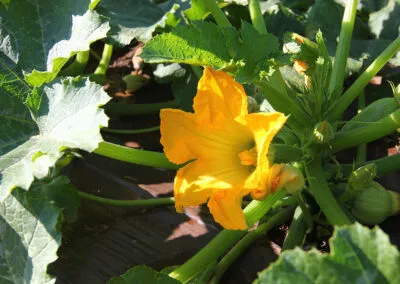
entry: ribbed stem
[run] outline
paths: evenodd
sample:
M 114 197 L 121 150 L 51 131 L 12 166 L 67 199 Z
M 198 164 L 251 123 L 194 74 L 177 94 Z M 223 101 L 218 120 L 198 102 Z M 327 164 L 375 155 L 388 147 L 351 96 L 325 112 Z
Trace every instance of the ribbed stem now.
M 352 85 L 337 101 L 335 105 L 331 109 L 328 113 L 328 119 L 331 121 L 335 121 L 339 120 L 344 112 L 349 106 L 352 102 L 361 92 L 365 88 L 369 82 L 381 69 L 392 57 L 400 48 L 400 37 L 399 37 L 387 47 L 369 66 Z
M 302 211 L 300 207 L 297 207 L 294 214 L 292 222 L 290 226 L 286 237 L 285 238 L 282 248 L 282 250 L 287 250 L 295 248 L 296 246 L 300 246 L 303 244 L 306 234 L 308 226 L 306 218 Z
M 350 46 L 354 25 L 357 9 L 358 0 L 347 0 L 346 6 L 343 17 L 341 29 L 337 48 L 334 62 L 332 70 L 330 82 L 329 87 L 329 93 L 333 93 L 336 89 L 342 89 L 344 80 L 345 73 L 345 69 L 350 48 Z
M 261 34 L 267 34 L 267 30 L 262 14 L 259 1 L 257 0 L 249 0 L 248 2 L 248 6 L 252 23 L 253 27 Z
M 172 100 L 166 102 L 147 104 L 129 104 L 113 103 L 109 103 L 104 106 L 106 114 L 109 116 L 133 116 L 149 114 L 158 114 L 162 108 L 177 108 L 181 105 L 178 100 Z
M 259 238 L 267 233 L 271 229 L 282 224 L 287 221 L 292 217 L 293 212 L 293 208 L 286 208 L 279 211 L 271 217 L 264 223 L 258 226 L 256 229 L 249 232 L 223 257 L 216 267 L 216 271 L 214 275 L 209 284 L 217 284 L 220 280 L 226 271 L 246 250 Z
M 223 230 L 194 256 L 168 275 L 184 283 L 186 283 L 204 270 L 208 264 L 216 260 L 226 251 L 236 243 L 246 232 L 237 230 Z M 244 210 L 248 226 L 250 227 L 270 210 L 274 204 L 286 194 L 283 190 L 281 190 L 269 196 L 264 201 L 252 201 Z
M 145 199 L 139 200 L 118 200 L 100 197 L 79 191 L 78 190 L 78 195 L 82 198 L 100 203 L 114 206 L 125 207 L 151 207 L 163 205 L 174 205 L 175 201 L 174 197 L 164 198 Z
M 109 133 L 122 134 L 139 134 L 152 132 L 160 130 L 160 126 L 156 126 L 154 127 L 147 128 L 141 129 L 119 129 L 105 128 L 101 128 L 101 131 Z
M 218 25 L 222 27 L 227 27 L 231 26 L 230 22 L 229 21 L 223 12 L 218 5 L 215 0 L 204 0 L 205 5 L 206 7 L 211 13 Z
M 98 66 L 94 72 L 94 74 L 98 74 L 105 75 L 109 65 L 111 59 L 113 48 L 113 46 L 106 43 L 104 46 L 104 47 L 101 59 Z
M 134 149 L 130 148 L 107 142 L 101 142 L 96 150 L 93 152 L 100 155 L 118 160 L 147 166 L 176 170 L 180 167 L 172 163 L 167 159 L 163 153 L 156 152 L 143 150 Z
M 362 143 L 367 143 L 373 141 L 391 133 L 400 127 L 400 109 L 385 117 L 369 125 L 362 128 L 355 129 L 347 131 L 338 132 L 335 137 L 332 147 L 333 152 L 335 152 L 358 145 Z
M 319 154 L 316 154 L 311 162 L 305 164 L 305 168 L 309 185 L 309 188 L 315 199 L 318 204 L 328 220 L 332 225 L 340 225 L 351 224 L 350 220 L 338 203 L 331 191 L 325 177 L 325 174 L 322 168 L 321 157 Z

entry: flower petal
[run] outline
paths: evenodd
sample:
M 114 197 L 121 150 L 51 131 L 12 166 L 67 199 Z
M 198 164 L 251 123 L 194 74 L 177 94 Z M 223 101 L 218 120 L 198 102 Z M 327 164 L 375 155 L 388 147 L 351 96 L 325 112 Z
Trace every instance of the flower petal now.
M 247 114 L 247 98 L 243 86 L 226 73 L 222 71 L 216 71 L 211 68 L 205 68 L 203 75 L 199 81 L 197 94 L 194 100 L 193 108 L 198 119 L 201 123 L 210 124 L 216 126 L 223 126 L 228 122 L 233 122 L 233 119 L 238 116 L 242 116 Z
M 161 140 L 160 141 L 164 148 L 164 151 L 168 159 L 172 162 L 177 164 L 181 164 L 196 158 L 196 157 L 189 147 L 192 141 L 190 141 L 191 137 L 193 136 L 189 130 L 197 127 L 192 113 L 185 112 L 181 110 L 173 109 L 162 109 L 160 113 L 161 122 L 160 123 Z
M 275 112 L 277 113 L 253 113 L 241 118 L 240 121 L 252 132 L 254 139 L 258 157 L 257 158 L 257 164 L 255 169 L 246 181 L 245 185 L 244 187 L 250 191 L 257 190 L 264 190 L 266 187 L 268 175 L 269 163 L 267 156 L 269 146 L 273 138 L 283 125 L 287 119 L 284 114 Z
M 227 190 L 221 190 L 213 193 L 208 203 L 208 207 L 216 222 L 220 223 L 225 229 L 234 230 L 246 230 L 247 226 L 244 213 L 243 212 L 241 204 L 242 198 L 242 194 L 234 194 Z
M 212 163 L 196 160 L 185 166 L 179 170 L 175 178 L 174 190 L 175 204 L 177 211 L 181 212 L 183 206 L 190 206 L 199 205 L 206 202 L 214 190 L 228 189 L 230 194 L 240 194 L 244 181 L 249 173 L 245 171 L 245 167 L 233 165 L 228 161 L 223 161 Z
M 253 139 L 250 131 L 240 124 L 234 121 L 225 125 L 224 129 L 218 129 L 206 124 L 202 124 L 196 120 L 195 115 L 180 110 L 172 109 L 163 109 L 160 114 L 161 120 L 160 128 L 161 134 L 161 143 L 164 147 L 164 151 L 168 159 L 174 163 L 181 164 L 193 159 L 204 160 L 215 160 L 217 159 L 226 160 L 230 162 L 240 164 L 240 160 L 237 156 L 238 151 L 240 152 L 246 149 Z

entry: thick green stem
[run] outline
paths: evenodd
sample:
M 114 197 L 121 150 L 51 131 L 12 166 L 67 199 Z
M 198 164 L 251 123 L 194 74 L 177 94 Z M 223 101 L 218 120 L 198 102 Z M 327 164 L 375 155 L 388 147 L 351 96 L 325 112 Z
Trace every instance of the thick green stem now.
M 111 59 L 113 48 L 113 46 L 106 43 L 104 46 L 104 47 L 101 59 L 98 66 L 94 72 L 94 74 L 98 74 L 105 75 L 109 65 Z
M 292 216 L 293 212 L 293 208 L 286 208 L 281 210 L 280 210 L 267 221 L 256 228 L 256 229 L 249 232 L 223 257 L 216 267 L 216 271 L 214 275 L 209 284 L 218 284 L 223 275 L 230 266 L 259 238 L 267 233 L 271 229 L 289 220 Z
M 342 164 L 343 169 L 343 173 L 345 176 L 349 176 L 353 170 L 370 163 L 374 163 L 376 165 L 377 169 L 377 176 L 381 177 L 392 172 L 399 171 L 400 169 L 400 154 L 390 156 L 374 160 L 366 161 L 360 164 Z M 335 166 L 331 165 L 333 166 L 331 167 L 337 167 Z
M 311 162 L 305 164 L 305 168 L 309 185 L 309 188 L 315 199 L 318 204 L 328 220 L 332 225 L 340 225 L 351 224 L 350 220 L 346 214 L 340 206 L 335 198 L 332 193 L 326 180 L 321 161 L 321 156 L 318 154 L 316 154 Z
M 232 25 L 231 24 L 223 12 L 218 5 L 216 1 L 217 0 L 204 0 L 205 5 L 206 7 L 211 13 L 218 25 L 222 27 L 229 27 Z
M 400 48 L 400 37 L 399 37 L 387 47 L 371 64 L 360 76 L 344 94 L 340 97 L 336 103 L 332 108 L 329 113 L 328 118 L 331 121 L 335 121 L 339 120 L 344 112 L 349 106 L 352 102 L 361 92 L 365 88 L 369 82 L 380 70 Z
M 136 200 L 118 200 L 106 198 L 98 197 L 99 196 L 89 194 L 84 192 L 78 191 L 78 195 L 82 198 L 94 201 L 100 203 L 114 206 L 125 207 L 151 207 L 163 205 L 174 205 L 175 201 L 176 200 L 172 197 L 166 198 L 160 198 Z
M 400 109 L 383 118 L 379 120 L 364 127 L 346 131 L 339 132 L 337 133 L 333 142 L 332 147 L 333 152 L 335 152 L 358 145 L 362 143 L 367 143 L 373 141 L 391 133 L 400 127 Z
M 177 170 L 179 166 L 170 162 L 163 153 L 156 152 L 143 150 L 134 149 L 122 146 L 107 142 L 102 142 L 98 144 L 98 148 L 94 150 L 94 153 L 107 157 L 118 160 L 147 166 Z
M 362 143 L 358 145 L 357 149 L 356 160 L 355 159 L 356 164 L 359 164 L 365 162 L 367 159 L 367 145 L 366 143 Z M 365 107 L 366 102 L 365 101 L 365 94 L 363 90 L 362 93 L 358 98 L 359 110 L 358 110 L 359 112 L 363 110 Z
M 247 231 L 231 230 L 223 230 L 194 256 L 168 275 L 184 283 L 186 283 L 204 270 L 208 264 L 216 260 L 239 240 Z M 264 201 L 252 201 L 244 210 L 246 218 L 247 224 L 250 227 L 269 211 L 274 204 L 285 195 L 285 191 L 281 190 L 269 196 Z
M 301 246 L 303 244 L 306 234 L 308 226 L 306 217 L 305 216 L 301 208 L 297 207 L 294 214 L 293 219 L 286 236 L 282 247 L 282 250 L 286 250 L 293 249 L 297 246 Z
M 249 0 L 248 2 L 248 6 L 252 23 L 253 27 L 261 34 L 267 34 L 267 30 L 262 14 L 259 2 L 258 0 Z
M 147 133 L 160 130 L 160 126 L 156 126 L 154 127 L 147 128 L 141 129 L 133 129 L 135 130 L 129 129 L 119 129 L 103 128 L 101 129 L 103 132 L 119 134 L 138 134 Z
M 158 114 L 162 108 L 178 108 L 180 105 L 179 101 L 175 100 L 170 101 L 150 104 L 129 104 L 113 103 L 109 103 L 104 106 L 106 114 L 109 116 L 131 116 L 151 114 Z
M 76 76 L 82 74 L 82 73 L 86 66 L 89 58 L 90 50 L 86 50 L 88 51 L 82 51 L 77 53 L 76 56 L 75 61 L 70 65 L 66 68 L 62 70 L 60 74 L 64 76 Z
M 358 0 L 348 0 L 347 2 L 342 21 L 342 25 L 337 48 L 334 62 L 331 75 L 329 87 L 329 93 L 332 94 L 335 90 L 342 89 L 344 80 L 346 63 L 350 48 L 351 41 L 354 25 L 357 9 Z

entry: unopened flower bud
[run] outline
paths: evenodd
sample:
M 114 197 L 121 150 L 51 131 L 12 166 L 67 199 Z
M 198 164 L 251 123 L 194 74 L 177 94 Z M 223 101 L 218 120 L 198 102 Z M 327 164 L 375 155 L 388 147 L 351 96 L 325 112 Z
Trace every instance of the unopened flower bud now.
M 372 163 L 365 165 L 352 172 L 348 180 L 348 184 L 351 188 L 355 190 L 364 188 L 368 187 L 373 180 L 376 176 L 376 165 Z
M 319 144 L 327 144 L 334 138 L 335 132 L 333 128 L 329 122 L 327 121 L 321 121 L 315 126 L 313 134 L 314 140 Z
M 293 166 L 285 164 L 274 164 L 270 169 L 270 171 L 267 182 L 267 186 L 265 190 L 261 190 L 255 191 L 251 193 L 253 199 L 260 200 L 264 199 L 268 195 L 284 187 L 288 193 L 293 194 L 297 192 L 302 189 L 305 185 L 305 180 L 300 170 Z

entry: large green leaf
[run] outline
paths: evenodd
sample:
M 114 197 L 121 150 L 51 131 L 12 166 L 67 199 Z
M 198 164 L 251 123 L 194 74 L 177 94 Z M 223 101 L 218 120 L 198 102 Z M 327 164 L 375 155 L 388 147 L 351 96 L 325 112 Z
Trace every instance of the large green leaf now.
M 369 25 L 372 32 L 376 38 L 394 40 L 399 36 L 400 18 L 400 0 L 388 0 L 386 5 L 379 10 L 370 14 L 369 21 Z
M 70 187 L 72 191 L 76 190 L 69 183 L 68 178 L 61 177 L 53 180 L 50 184 L 36 182 L 29 191 L 18 188 L 13 191 L 4 201 L 0 203 L 0 283 L 8 284 L 27 283 L 36 284 L 53 283 L 54 279 L 46 273 L 48 264 L 57 260 L 57 251 L 61 241 L 61 233 L 59 230 L 62 210 L 56 207 L 58 203 L 48 196 L 49 188 Z
M 7 8 L 0 4 L 0 38 L 7 39 L 10 49 L 5 56 L 13 55 L 19 68 L 28 73 L 33 72 L 32 74 L 26 76 L 26 80 L 31 84 L 35 86 L 41 85 L 54 79 L 60 70 L 70 57 L 80 51 L 88 50 L 90 43 L 105 37 L 109 27 L 108 23 L 104 17 L 99 16 L 96 12 L 88 11 L 89 1 L 77 0 L 55 1 L 37 0 L 39 1 L 27 0 L 13 0 L 9 4 Z M 39 72 L 35 70 L 44 71 Z
M 32 135 L 37 133 L 38 129 L 35 122 L 32 119 L 28 108 L 22 103 L 32 91 L 29 87 L 23 80 L 22 76 L 19 72 L 14 62 L 5 56 L 0 55 L 0 155 L 2 155 L 29 139 Z
M 127 284 L 131 283 L 144 284 L 152 283 L 153 284 L 179 284 L 180 282 L 166 275 L 156 271 L 149 267 L 145 266 L 135 266 L 127 271 L 126 273 L 118 277 L 112 278 L 109 282 L 109 284 Z
M 138 0 L 134 1 L 118 0 L 103 0 L 96 6 L 96 11 L 110 20 L 111 29 L 108 34 L 108 38 L 110 38 L 112 42 L 123 46 L 127 45 L 135 38 L 140 41 L 146 42 L 151 39 L 153 33 L 157 27 L 164 27 L 166 23 L 169 13 L 172 13 L 179 7 L 171 2 L 169 4 L 169 11 L 165 12 L 162 8 L 148 0 Z
M 336 45 L 336 40 L 339 35 L 344 11 L 344 7 L 337 3 L 333 0 L 317 0 L 307 14 L 306 34 L 308 38 L 314 38 L 319 29 L 321 30 L 325 38 Z M 356 17 L 352 37 L 354 39 L 367 39 L 369 35 L 369 31 L 366 25 L 363 24 L 360 18 Z
M 359 224 L 336 228 L 334 235 L 330 242 L 332 254 L 322 254 L 318 251 L 314 249 L 308 252 L 306 252 L 298 248 L 294 250 L 283 252 L 276 263 L 260 273 L 258 278 L 254 283 L 258 284 L 265 283 L 296 283 L 300 284 L 319 283 L 374 283 L 378 284 L 385 283 L 400 283 L 400 255 L 397 249 L 391 244 L 387 235 L 377 227 L 372 230 Z
M 99 130 L 100 126 L 107 125 L 108 118 L 98 106 L 104 104 L 110 99 L 101 86 L 83 79 L 68 79 L 44 88 L 44 94 L 41 99 L 40 106 L 34 117 L 39 130 L 39 135 L 30 137 L 28 141 L 0 157 L 0 200 L 4 200 L 14 187 L 28 189 L 35 177 L 42 178 L 46 176 L 49 170 L 62 155 L 67 148 L 78 149 L 93 151 L 102 140 Z M 6 106 L 10 104 L 18 105 L 11 95 L 7 97 L 7 93 L 0 93 L 2 99 Z M 31 133 L 24 127 L 14 128 L 18 135 L 27 137 Z M 18 119 L 20 114 L 12 113 L 10 119 Z
M 212 23 L 204 22 L 198 22 L 195 26 L 187 27 L 178 27 L 170 33 L 166 33 L 155 37 L 145 45 L 141 57 L 146 61 L 151 63 L 160 62 L 173 62 L 207 66 L 212 66 L 216 69 L 220 69 L 224 68 L 236 73 L 236 78 L 238 81 L 245 82 L 253 81 L 258 75 L 259 71 L 268 67 L 267 62 L 270 58 L 278 52 L 278 43 L 276 37 L 271 34 L 261 35 L 248 23 L 243 22 L 242 27 L 239 31 L 232 27 L 221 27 Z

